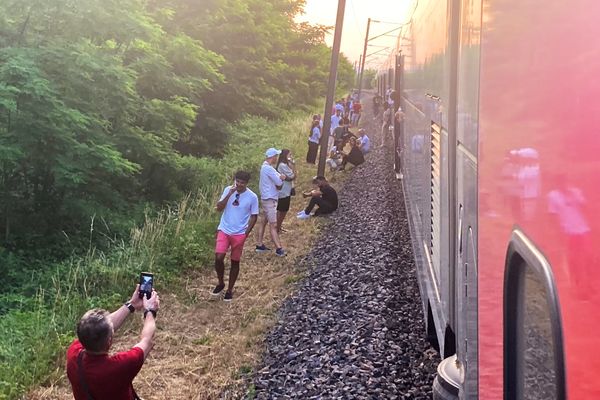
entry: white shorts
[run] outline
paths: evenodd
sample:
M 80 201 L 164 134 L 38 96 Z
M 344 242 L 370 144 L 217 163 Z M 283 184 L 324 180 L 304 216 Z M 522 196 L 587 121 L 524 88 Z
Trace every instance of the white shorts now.
M 277 223 L 277 206 L 278 200 L 274 199 L 262 199 L 261 202 L 262 209 L 262 213 L 265 217 L 269 223 Z

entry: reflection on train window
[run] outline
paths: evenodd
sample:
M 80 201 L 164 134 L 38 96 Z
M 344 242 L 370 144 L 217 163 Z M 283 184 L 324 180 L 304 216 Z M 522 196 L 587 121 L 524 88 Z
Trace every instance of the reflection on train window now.
M 547 294 L 545 284 L 539 274 L 532 268 L 524 264 L 524 272 L 520 277 L 522 290 L 519 297 L 518 304 L 520 319 L 520 323 L 517 329 L 517 352 L 516 357 L 517 369 L 520 373 L 518 399 L 545 400 L 557 398 L 555 359 L 550 308 L 547 301 Z

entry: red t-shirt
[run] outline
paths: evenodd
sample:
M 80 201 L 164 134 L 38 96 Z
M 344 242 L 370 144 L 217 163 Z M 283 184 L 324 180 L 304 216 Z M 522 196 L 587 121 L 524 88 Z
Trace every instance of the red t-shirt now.
M 144 361 L 144 351 L 138 347 L 134 347 L 128 351 L 115 354 L 111 356 L 107 355 L 97 355 L 85 353 L 82 359 L 85 381 L 94 400 L 134 400 L 133 380 L 140 370 Z M 67 374 L 72 387 L 75 400 L 87 400 L 87 396 L 80 382 L 77 359 L 83 348 L 82 344 L 76 338 L 70 346 L 67 352 Z

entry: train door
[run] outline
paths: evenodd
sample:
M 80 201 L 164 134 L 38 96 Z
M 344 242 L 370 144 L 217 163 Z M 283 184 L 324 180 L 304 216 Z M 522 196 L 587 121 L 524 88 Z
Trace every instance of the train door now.
M 478 214 L 480 207 L 485 207 L 485 198 L 479 198 L 477 181 L 478 165 L 478 115 L 479 93 L 479 65 L 482 0 L 462 0 L 455 5 L 460 10 L 452 10 L 456 20 L 457 63 L 456 80 L 456 186 L 455 209 L 457 213 L 456 242 L 456 266 L 457 358 L 463 371 L 460 398 L 467 399 L 478 399 L 478 320 L 477 297 L 478 291 L 477 248 Z

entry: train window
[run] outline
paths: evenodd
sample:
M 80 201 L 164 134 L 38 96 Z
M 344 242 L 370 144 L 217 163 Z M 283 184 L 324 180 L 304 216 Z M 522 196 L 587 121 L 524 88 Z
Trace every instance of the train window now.
M 557 297 L 550 268 L 544 257 L 522 233 L 514 233 L 507 259 L 507 275 L 505 290 L 505 400 L 532 400 L 565 399 L 562 333 Z

